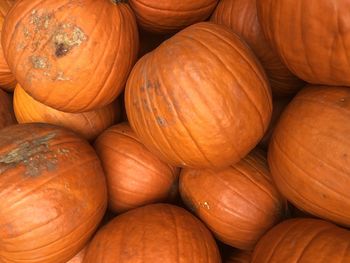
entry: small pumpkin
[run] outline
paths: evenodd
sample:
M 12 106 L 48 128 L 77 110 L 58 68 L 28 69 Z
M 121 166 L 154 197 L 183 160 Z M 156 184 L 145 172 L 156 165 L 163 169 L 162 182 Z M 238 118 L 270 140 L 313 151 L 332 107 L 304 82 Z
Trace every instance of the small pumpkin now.
M 131 126 L 144 145 L 163 160 L 174 166 L 200 168 L 209 167 L 213 168 L 226 167 L 239 161 L 255 147 L 267 129 L 270 120 L 272 109 L 271 91 L 264 70 L 252 52 L 240 38 L 223 26 L 208 22 L 202 22 L 188 27 L 161 44 L 158 48 L 142 57 L 137 63 L 130 74 L 125 92 L 125 101 L 128 118 Z
M 23 262 L 40 263 L 65 263 L 80 251 L 91 237 L 96 229 L 106 209 L 107 193 L 104 175 L 99 159 L 91 146 L 84 140 L 68 130 L 52 125 L 36 123 L 37 124 L 18 124 L 0 130 L 0 262 L 17 263 Z
M 285 96 L 295 93 L 303 86 L 303 82 L 291 73 L 287 67 L 283 63 L 276 52 L 271 48 L 262 31 L 258 20 L 256 4 L 256 0 L 221 0 L 215 10 L 211 18 L 213 22 L 227 26 L 244 39 L 254 52 L 261 62 L 270 80 L 273 95 L 278 96 Z
M 8 91 L 13 91 L 16 84 L 16 82 L 15 78 L 11 72 L 4 56 L 3 50 L 1 44 L 0 46 L 0 87 L 5 90 Z M 10 1 L 2 0 L 0 2 L 0 43 L 1 41 L 1 34 L 4 22 L 4 19 L 8 11 L 13 4 L 14 1 Z
M 315 84 L 342 86 L 350 86 L 350 65 L 349 61 L 350 53 L 350 40 L 349 36 L 350 22 L 349 16 L 350 10 L 350 2 L 346 0 L 328 1 L 330 0 L 297 0 L 293 1 L 275 0 L 257 0 L 258 16 L 263 31 L 270 44 L 279 55 L 286 66 L 298 77 L 310 83 Z
M 345 225 L 350 227 L 350 180 L 349 176 L 350 172 L 350 124 L 349 120 L 350 102 L 350 90 L 346 87 L 312 86 L 308 86 L 296 95 L 283 112 L 275 129 L 269 146 L 268 157 L 269 166 L 274 180 L 281 193 L 293 204 L 298 208 L 313 215 Z
M 164 1 L 152 0 L 128 0 L 137 18 L 138 24 L 147 31 L 161 33 L 167 33 L 177 31 L 190 25 L 204 20 L 209 17 L 217 4 L 218 0 L 199 0 L 195 1 L 189 0 L 168 0 Z
M 49 1 L 33 0 L 31 1 L 17 1 L 6 17 L 2 35 L 2 44 L 5 56 L 10 68 L 17 80 L 27 93 L 40 102 L 53 108 L 67 112 L 87 112 L 108 105 L 120 94 L 124 86 L 128 75 L 137 57 L 138 45 L 138 37 L 136 20 L 128 4 L 123 1 L 98 0 L 78 0 Z
M 300 263 L 319 262 L 330 262 L 335 263 L 350 262 L 350 232 L 328 222 L 317 219 L 309 219 L 299 218 L 285 221 L 276 226 L 260 239 L 254 250 L 251 263 L 278 263 L 282 262 L 289 263 L 296 262 Z
M 112 211 L 119 213 L 144 205 L 171 199 L 177 189 L 176 187 L 178 179 L 178 169 L 167 164 L 151 153 L 140 141 L 127 123 L 123 123 L 114 126 L 103 132 L 97 139 L 95 143 L 95 148 L 102 162 L 103 167 L 106 174 L 109 197 L 109 206 Z
M 82 113 L 70 113 L 64 112 L 54 109 L 39 102 L 27 94 L 25 90 L 18 84 L 15 89 L 14 96 L 14 109 L 18 123 L 42 122 L 56 125 L 71 129 L 78 134 L 89 140 L 93 140 L 103 131 L 114 124 L 120 117 L 121 113 L 120 104 L 118 100 L 102 108 Z
M 17 123 L 16 120 L 15 115 L 13 110 L 12 99 L 10 95 L 0 89 L 0 129 L 4 128 L 4 127 L 12 125 Z
M 131 210 L 115 218 L 109 223 L 98 231 L 88 247 L 84 261 L 84 263 L 107 263 L 114 262 L 123 263 L 136 262 L 153 263 L 157 262 L 168 263 L 178 262 L 185 263 L 201 262 L 204 263 L 217 263 L 221 262 L 219 251 L 214 239 L 208 229 L 196 218 L 184 209 L 172 205 L 162 204 L 153 204 Z
M 275 187 L 270 174 L 265 156 L 260 151 L 256 150 L 251 153 L 235 165 L 225 169 L 219 170 L 202 170 L 186 169 L 182 170 L 180 178 L 180 193 L 185 204 L 203 221 L 219 240 L 228 245 L 241 249 L 248 250 L 253 248 L 255 244 L 261 236 L 281 219 L 285 208 L 285 201 Z

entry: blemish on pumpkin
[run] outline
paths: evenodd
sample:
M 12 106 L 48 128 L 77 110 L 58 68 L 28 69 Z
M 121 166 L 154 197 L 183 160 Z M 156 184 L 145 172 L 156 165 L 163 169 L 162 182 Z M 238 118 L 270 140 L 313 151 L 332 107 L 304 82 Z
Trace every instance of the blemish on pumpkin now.
M 62 24 L 53 35 L 53 40 L 55 48 L 55 56 L 58 57 L 62 57 L 66 55 L 72 48 L 76 46 L 80 46 L 83 42 L 87 40 L 87 37 L 83 30 L 80 28 L 71 24 Z
M 208 202 L 206 201 L 202 203 L 200 203 L 201 206 L 208 210 L 210 210 L 210 206 Z
M 55 80 L 60 81 L 65 81 L 70 80 L 70 78 L 65 76 L 64 73 L 65 72 L 61 72 L 61 71 L 57 73 Z
M 159 116 L 156 117 L 157 123 L 161 126 L 166 126 L 167 125 L 167 121 L 163 118 Z
M 45 30 L 47 30 L 49 28 L 50 22 L 53 16 L 53 14 L 49 13 L 45 13 L 41 15 L 38 14 L 38 10 L 33 10 L 31 14 L 30 23 L 34 25 L 34 31 L 37 32 L 44 29 Z
M 32 64 L 35 69 L 45 69 L 49 67 L 48 61 L 47 58 L 39 56 L 32 56 L 31 55 L 30 60 Z

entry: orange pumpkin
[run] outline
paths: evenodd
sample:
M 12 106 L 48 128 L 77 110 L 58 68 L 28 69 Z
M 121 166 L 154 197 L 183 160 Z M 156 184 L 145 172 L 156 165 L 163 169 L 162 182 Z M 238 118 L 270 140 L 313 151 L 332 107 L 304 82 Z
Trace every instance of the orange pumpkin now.
M 350 85 L 350 39 L 349 35 L 350 25 L 349 12 L 350 14 L 350 2 L 347 0 L 338 0 L 334 1 L 324 0 L 295 0 L 291 1 L 277 0 L 257 0 L 258 14 L 259 20 L 265 35 L 274 49 L 276 50 L 284 63 L 292 72 L 300 78 L 310 83 L 314 84 L 348 86 Z
M 284 111 L 276 127 L 269 146 L 268 159 L 272 175 L 278 188 L 285 197 L 297 207 L 316 216 L 336 222 L 350 227 L 350 164 L 350 124 L 349 120 L 350 102 L 350 88 L 344 87 L 310 86 L 301 91 L 291 102 Z
M 160 33 L 167 33 L 179 30 L 197 22 L 205 20 L 212 12 L 217 4 L 218 0 L 168 0 L 164 1 L 154 0 L 128 0 L 137 18 L 139 25 L 144 29 L 148 31 Z
M 251 263 L 252 253 L 251 251 L 238 251 L 240 252 L 235 252 L 230 254 L 228 258 L 226 259 L 225 263 Z
M 0 129 L 5 128 L 3 127 L 9 126 L 16 123 L 16 119 L 13 110 L 12 100 L 10 95 L 0 89 Z
M 273 110 L 271 120 L 268 129 L 265 134 L 263 138 L 261 140 L 259 144 L 262 148 L 267 149 L 273 133 L 274 129 L 277 124 L 281 114 L 282 114 L 284 109 L 286 108 L 288 104 L 292 99 L 291 97 L 285 97 L 281 98 L 274 98 L 273 101 Z
M 219 252 L 216 244 L 211 234 L 200 221 L 184 209 L 172 205 L 160 204 L 155 204 L 134 209 L 118 216 L 105 226 L 99 230 L 91 242 L 85 256 L 84 263 L 106 263 L 115 262 L 122 263 L 137 262 L 152 263 L 156 262 L 169 263 L 179 262 L 184 263 L 192 263 L 196 262 L 207 263 L 217 263 L 221 262 Z
M 42 263 L 65 263 L 81 250 L 93 234 L 104 214 L 107 202 L 107 194 L 105 180 L 100 162 L 92 147 L 84 140 L 67 130 L 52 125 L 35 123 L 37 124 L 21 124 L 8 127 L 0 130 L 0 262 L 6 262 L 17 263 L 21 262 Z
M 3 50 L 1 44 L 0 47 L 0 87 L 5 90 L 8 91 L 13 91 L 16 83 L 16 81 L 13 75 L 10 70 L 6 60 L 4 56 Z M 6 15 L 11 6 L 13 5 L 14 1 L 1 0 L 0 3 L 0 42 L 1 40 L 1 34 L 3 26 L 4 20 L 4 18 Z
M 260 151 L 254 151 L 234 166 L 219 171 L 213 170 L 203 170 L 183 169 L 180 178 L 180 191 L 182 198 L 187 206 L 203 221 L 219 240 L 231 246 L 245 250 L 253 248 L 255 244 L 261 236 L 275 224 L 279 221 L 284 212 L 285 202 L 278 192 L 273 183 L 267 165 L 266 159 Z
M 86 245 L 81 251 L 70 260 L 66 263 L 83 263 L 84 258 L 86 253 L 87 247 Z
M 293 219 L 285 221 L 275 227 L 266 234 L 258 243 L 254 250 L 251 263 L 278 263 L 282 262 L 289 263 L 296 262 L 300 263 L 319 262 L 326 262 L 337 263 L 350 262 L 350 232 L 334 225 L 328 222 L 316 219 Z
M 99 134 L 112 125 L 120 118 L 120 106 L 118 101 L 99 109 L 83 113 L 68 113 L 56 110 L 37 101 L 27 94 L 23 88 L 19 85 L 17 85 L 14 94 L 14 108 L 17 120 L 19 123 L 42 122 L 56 125 L 71 129 L 85 138 L 89 140 L 95 139 Z
M 303 86 L 303 82 L 293 75 L 284 64 L 269 44 L 264 35 L 259 24 L 257 15 L 256 0 L 221 0 L 218 5 L 211 18 L 213 22 L 227 26 L 244 39 L 252 49 L 260 60 L 269 78 L 273 94 L 277 96 L 283 96 L 295 93 Z
M 178 170 L 160 160 L 145 148 L 127 123 L 123 123 L 112 127 L 101 134 L 97 139 L 95 143 L 95 148 L 101 160 L 106 174 L 109 197 L 109 205 L 112 211 L 120 213 L 143 205 L 161 201 L 166 201 L 174 195 L 174 188 L 177 184 L 178 176 Z
M 130 124 L 144 145 L 166 162 L 175 166 L 190 167 L 225 167 L 238 161 L 253 149 L 266 131 L 270 120 L 272 108 L 271 93 L 267 78 L 261 66 L 252 52 L 237 36 L 223 26 L 208 22 L 203 22 L 191 26 L 180 32 L 140 59 L 130 74 L 125 92 L 125 100 L 127 113 Z
M 2 37 L 2 43 L 7 61 L 18 82 L 32 97 L 44 104 L 59 110 L 69 112 L 84 112 L 103 107 L 113 102 L 123 88 L 130 70 L 136 58 L 138 49 L 138 38 L 136 21 L 129 5 L 122 1 L 98 0 L 77 0 L 49 1 L 33 0 L 31 1 L 17 1 L 6 17 Z

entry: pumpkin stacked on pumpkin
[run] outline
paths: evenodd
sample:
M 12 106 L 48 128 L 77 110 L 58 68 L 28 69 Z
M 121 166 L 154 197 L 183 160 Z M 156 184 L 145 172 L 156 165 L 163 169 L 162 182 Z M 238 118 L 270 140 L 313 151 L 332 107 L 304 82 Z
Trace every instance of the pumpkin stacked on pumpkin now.
M 350 232 L 345 228 L 350 226 L 350 168 L 350 88 L 350 3 L 345 0 L 332 1 L 322 0 L 202 0 L 198 1 L 114 0 L 0 0 L 0 28 L 1 32 L 0 67 L 0 94 L 0 262 L 65 263 L 160 262 L 164 263 L 275 262 L 350 262 Z M 230 248 L 226 256 L 222 244 Z

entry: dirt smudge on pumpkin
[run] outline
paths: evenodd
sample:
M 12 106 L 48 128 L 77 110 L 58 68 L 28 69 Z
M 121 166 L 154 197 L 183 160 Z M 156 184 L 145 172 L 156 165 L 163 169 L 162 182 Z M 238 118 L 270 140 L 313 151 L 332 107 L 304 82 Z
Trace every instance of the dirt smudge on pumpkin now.
M 34 177 L 38 176 L 44 171 L 51 171 L 55 170 L 58 162 L 57 155 L 66 154 L 66 152 L 61 149 L 54 151 L 50 150 L 49 142 L 56 136 L 56 132 L 52 132 L 34 139 L 25 141 L 18 144 L 16 148 L 0 156 L 0 174 L 6 171 L 19 165 L 25 165 L 25 171 L 24 175 Z
M 32 64 L 33 68 L 38 69 L 47 69 L 49 67 L 49 63 L 47 58 L 39 56 L 32 56 L 31 55 L 30 60 Z
M 157 123 L 161 126 L 166 126 L 167 125 L 167 121 L 162 117 L 158 116 L 156 116 Z

